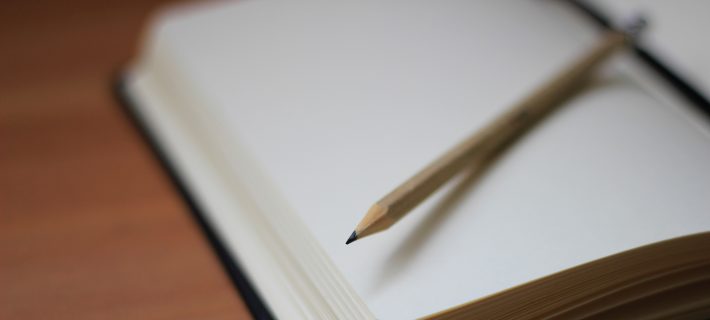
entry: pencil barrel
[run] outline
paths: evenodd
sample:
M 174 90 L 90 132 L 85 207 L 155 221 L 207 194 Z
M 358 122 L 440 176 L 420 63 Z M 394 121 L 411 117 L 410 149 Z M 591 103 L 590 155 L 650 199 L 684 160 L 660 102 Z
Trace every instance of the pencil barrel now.
M 590 77 L 591 73 L 617 49 L 624 45 L 626 38 L 623 34 L 609 31 L 595 47 L 565 70 L 539 88 L 497 119 L 450 150 L 376 203 L 387 210 L 388 221 L 393 224 L 434 192 L 464 168 L 475 162 L 485 162 L 499 154 L 548 115 L 561 106 L 563 102 L 575 93 Z M 483 170 L 485 166 L 479 166 L 478 170 Z

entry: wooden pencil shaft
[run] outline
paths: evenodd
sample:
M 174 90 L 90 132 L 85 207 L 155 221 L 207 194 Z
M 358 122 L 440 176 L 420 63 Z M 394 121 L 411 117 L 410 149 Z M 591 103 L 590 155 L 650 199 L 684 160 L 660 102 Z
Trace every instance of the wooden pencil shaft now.
M 591 51 L 498 118 L 444 154 L 401 185 L 375 203 L 379 210 L 371 210 L 356 228 L 360 233 L 371 233 L 364 230 L 371 226 L 376 231 L 383 230 L 401 218 L 474 160 L 488 158 L 492 158 L 495 153 L 501 152 L 516 139 L 557 108 L 560 104 L 589 78 L 592 71 L 626 41 L 626 36 L 617 32 L 609 32 Z

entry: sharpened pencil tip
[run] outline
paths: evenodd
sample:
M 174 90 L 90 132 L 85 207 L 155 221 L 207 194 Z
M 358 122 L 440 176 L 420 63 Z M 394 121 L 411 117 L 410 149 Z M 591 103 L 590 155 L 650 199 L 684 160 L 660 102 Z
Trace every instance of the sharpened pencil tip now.
M 357 241 L 357 235 L 356 231 L 353 231 L 349 238 L 347 239 L 346 244 L 346 245 L 351 243 L 355 241 L 356 239 Z

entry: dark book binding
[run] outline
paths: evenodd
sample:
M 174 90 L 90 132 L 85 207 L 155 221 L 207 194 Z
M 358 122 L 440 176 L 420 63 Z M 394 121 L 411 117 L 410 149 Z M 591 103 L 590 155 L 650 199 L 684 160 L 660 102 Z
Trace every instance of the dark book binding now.
M 203 209 L 194 196 L 190 193 L 185 180 L 180 174 L 171 161 L 157 139 L 146 120 L 142 118 L 135 101 L 130 96 L 126 89 L 124 76 L 120 73 L 114 82 L 114 93 L 124 113 L 139 132 L 144 141 L 148 146 L 189 210 L 205 236 L 232 283 L 244 301 L 254 319 L 275 319 L 264 300 L 255 289 L 241 267 L 238 258 L 230 253 L 206 217 Z

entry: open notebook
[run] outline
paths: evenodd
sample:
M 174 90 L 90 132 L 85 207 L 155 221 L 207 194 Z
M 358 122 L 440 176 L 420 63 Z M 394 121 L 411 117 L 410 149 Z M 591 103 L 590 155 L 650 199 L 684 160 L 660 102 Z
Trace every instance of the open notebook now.
M 181 6 L 163 11 L 152 21 L 143 50 L 126 74 L 125 89 L 134 106 L 223 244 L 237 261 L 272 315 L 281 318 L 356 318 L 407 319 L 432 315 L 446 316 L 602 314 L 621 304 L 631 306 L 642 297 L 671 292 L 678 284 L 707 287 L 710 253 L 710 155 L 710 133 L 707 123 L 669 86 L 630 55 L 621 54 L 607 64 L 593 84 L 510 149 L 485 175 L 473 180 L 464 173 L 388 231 L 347 246 L 343 243 L 369 205 L 450 147 L 488 122 L 593 45 L 600 32 L 567 3 L 554 1 L 381 0 L 250 0 Z M 602 260 L 598 259 L 646 245 L 687 235 L 695 235 Z M 665 279 L 666 287 L 646 279 Z

